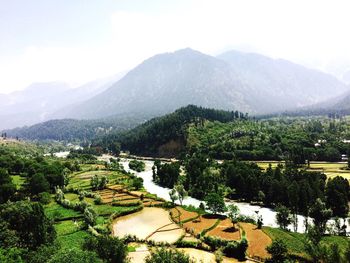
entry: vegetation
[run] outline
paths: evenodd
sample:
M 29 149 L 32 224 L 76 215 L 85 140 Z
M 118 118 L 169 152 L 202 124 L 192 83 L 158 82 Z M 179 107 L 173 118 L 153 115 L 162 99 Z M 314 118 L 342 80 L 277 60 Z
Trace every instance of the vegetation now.
M 163 117 L 155 118 L 127 132 L 116 135 L 108 135 L 102 139 L 95 142 L 94 145 L 100 145 L 108 149 L 116 140 L 119 141 L 123 150 L 128 150 L 132 153 L 146 156 L 150 155 L 155 156 L 173 156 L 179 154 L 184 148 L 186 144 L 187 132 L 187 126 L 194 122 L 198 125 L 206 120 L 216 120 L 222 122 L 227 122 L 235 120 L 247 118 L 243 114 L 237 111 L 233 112 L 203 108 L 192 105 L 189 105 Z
M 194 261 L 187 255 L 177 250 L 172 249 L 160 248 L 153 252 L 151 252 L 151 255 L 146 258 L 145 261 L 147 263 L 192 263 L 196 262 Z
M 135 160 L 131 160 L 129 163 L 129 168 L 135 171 L 140 172 L 144 171 L 145 169 L 145 163 L 141 161 Z

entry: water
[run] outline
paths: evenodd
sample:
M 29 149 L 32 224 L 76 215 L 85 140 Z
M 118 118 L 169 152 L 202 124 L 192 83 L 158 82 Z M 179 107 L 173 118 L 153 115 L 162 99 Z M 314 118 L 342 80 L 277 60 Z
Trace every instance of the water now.
M 152 179 L 152 171 L 153 161 L 143 161 L 145 164 L 145 171 L 138 173 L 132 170 L 130 170 L 128 165 L 129 161 L 128 159 L 122 159 L 120 163 L 121 163 L 126 171 L 134 173 L 137 176 L 142 178 L 144 182 L 144 187 L 149 193 L 154 194 L 168 201 L 172 201 L 170 199 L 169 192 L 171 189 L 164 187 L 162 187 L 154 183 Z M 258 215 L 261 215 L 263 219 L 263 225 L 273 227 L 278 227 L 278 224 L 276 222 L 276 212 L 272 209 L 256 205 L 252 205 L 248 203 L 240 202 L 228 201 L 225 205 L 234 204 L 240 209 L 240 214 L 247 216 L 252 217 L 256 220 Z M 189 196 L 184 199 L 183 204 L 186 205 L 192 205 L 196 207 L 203 201 Z M 301 233 L 305 232 L 305 217 L 301 215 L 298 215 L 298 225 L 297 232 Z M 349 222 L 346 222 L 347 226 L 347 232 L 349 232 L 350 230 Z M 328 225 L 334 224 L 334 220 L 329 220 Z M 290 230 L 295 230 L 291 224 L 289 227 Z M 311 220 L 310 218 L 308 220 L 311 224 Z

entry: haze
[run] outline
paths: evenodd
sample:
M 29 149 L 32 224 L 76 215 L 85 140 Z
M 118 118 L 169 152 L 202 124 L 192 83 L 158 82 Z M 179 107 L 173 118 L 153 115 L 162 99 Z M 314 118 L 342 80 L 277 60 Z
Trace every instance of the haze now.
M 348 50 L 350 43 L 348 28 L 350 21 L 348 1 L 262 1 L 258 0 L 230 1 L 219 0 L 213 1 L 194 0 L 188 1 L 117 1 L 105 0 L 101 1 L 37 0 L 31 1 L 9 0 L 0 0 L 0 73 L 0 93 L 7 93 L 24 88 L 34 82 L 53 81 L 64 81 L 76 86 L 93 79 L 108 76 L 132 68 L 154 54 L 190 47 L 208 54 L 215 55 L 229 49 L 258 52 L 269 56 L 283 58 L 332 73 L 339 78 L 350 68 L 350 54 Z

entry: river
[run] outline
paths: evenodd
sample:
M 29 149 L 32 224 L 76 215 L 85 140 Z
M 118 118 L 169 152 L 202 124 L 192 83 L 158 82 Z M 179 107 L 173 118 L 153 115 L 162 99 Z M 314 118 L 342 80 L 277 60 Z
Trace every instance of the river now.
M 154 183 L 152 179 L 152 167 L 154 162 L 149 160 L 142 160 L 145 164 L 145 171 L 139 173 L 129 169 L 128 162 L 129 164 L 129 159 L 121 159 L 120 163 L 121 163 L 126 171 L 134 173 L 137 176 L 142 178 L 143 180 L 144 187 L 149 193 L 154 194 L 168 201 L 172 201 L 170 199 L 169 192 L 171 189 L 164 187 L 162 187 Z M 276 220 L 276 212 L 272 209 L 256 205 L 252 205 L 244 202 L 240 202 L 228 201 L 225 205 L 234 204 L 240 209 L 240 213 L 243 215 L 255 218 L 256 220 L 257 215 L 261 215 L 263 219 L 263 225 L 273 227 L 278 227 Z M 182 203 L 185 205 L 192 205 L 196 207 L 203 201 L 189 196 L 187 196 Z M 298 215 L 298 227 L 297 232 L 301 233 L 305 232 L 305 217 L 301 215 Z M 347 232 L 349 232 L 350 230 L 349 222 L 346 222 L 347 226 Z M 334 220 L 329 220 L 328 225 L 334 224 Z M 106 156 L 102 159 L 107 160 L 112 156 Z M 291 224 L 289 227 L 290 231 L 294 229 Z M 311 220 L 309 217 L 309 221 L 311 224 Z

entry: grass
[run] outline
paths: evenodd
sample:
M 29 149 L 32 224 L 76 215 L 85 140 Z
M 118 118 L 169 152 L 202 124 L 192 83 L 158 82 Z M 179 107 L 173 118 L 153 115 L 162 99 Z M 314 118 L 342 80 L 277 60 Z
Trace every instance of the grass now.
M 305 252 L 303 240 L 305 239 L 305 235 L 303 234 L 285 231 L 277 228 L 265 227 L 263 227 L 263 231 L 273 240 L 277 239 L 281 239 L 286 243 L 288 250 L 291 254 L 302 255 L 306 256 L 306 252 Z
M 46 215 L 50 218 L 53 219 L 63 220 L 69 218 L 74 217 L 78 217 L 83 215 L 80 212 L 65 208 L 58 204 L 53 201 L 49 204 L 44 206 Z
M 263 231 L 270 236 L 272 240 L 281 239 L 285 242 L 290 253 L 293 254 L 305 257 L 307 254 L 304 247 L 304 242 L 306 235 L 304 234 L 285 231 L 277 228 L 263 227 Z M 326 236 L 322 238 L 321 243 L 329 245 L 332 243 L 337 243 L 341 250 L 345 251 L 348 246 L 349 239 L 347 237 L 335 236 Z
M 135 206 L 131 207 L 122 207 L 107 205 L 93 205 L 94 208 L 96 212 L 100 215 L 110 215 L 116 212 L 118 213 L 126 211 L 130 211 L 136 208 Z
M 79 228 L 79 224 L 75 224 L 72 220 L 66 220 L 55 224 L 55 228 L 57 233 L 57 240 L 61 246 L 61 249 L 71 248 L 73 247 L 77 247 L 79 248 L 90 235 L 88 232 Z

